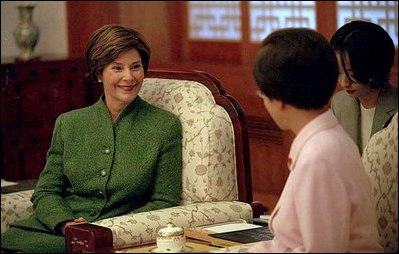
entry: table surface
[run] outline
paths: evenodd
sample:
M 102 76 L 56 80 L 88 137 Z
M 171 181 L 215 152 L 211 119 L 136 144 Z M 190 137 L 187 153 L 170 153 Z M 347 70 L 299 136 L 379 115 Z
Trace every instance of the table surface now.
M 210 251 L 219 249 L 219 247 L 212 246 L 208 245 L 205 243 L 194 242 L 189 239 L 188 239 L 186 243 L 186 246 L 183 252 L 188 253 L 205 253 Z M 141 246 L 138 246 L 130 248 L 126 248 L 118 250 L 114 250 L 115 253 L 157 253 L 156 250 L 156 245 L 155 243 L 153 244 L 149 244 Z
M 233 246 L 241 244 L 241 243 L 231 241 L 217 238 L 209 236 L 209 233 L 214 233 L 203 229 L 203 227 L 199 227 L 197 228 L 184 228 L 186 239 L 186 248 L 181 252 L 186 253 L 205 253 L 222 248 Z M 156 247 L 156 243 L 142 245 L 114 250 L 114 253 L 157 253 Z M 215 225 L 228 224 L 233 223 L 238 221 L 233 221 L 225 223 L 217 224 L 213 224 Z M 203 226 L 208 228 L 209 226 Z M 240 221 L 239 222 L 244 223 Z

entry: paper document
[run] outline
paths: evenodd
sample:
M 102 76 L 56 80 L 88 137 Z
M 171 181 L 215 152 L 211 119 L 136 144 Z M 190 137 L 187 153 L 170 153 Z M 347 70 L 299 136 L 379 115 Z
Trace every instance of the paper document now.
M 2 179 L 1 180 L 1 187 L 5 187 L 9 186 L 18 185 L 18 184 L 17 182 L 13 182 Z
M 262 219 L 266 221 L 268 223 L 270 219 L 271 215 L 260 215 L 260 219 Z
M 230 223 L 232 224 L 228 224 L 215 226 L 204 227 L 203 229 L 211 231 L 217 233 L 221 233 L 237 231 L 242 230 L 257 228 L 261 227 L 261 226 L 253 224 L 247 223 Z

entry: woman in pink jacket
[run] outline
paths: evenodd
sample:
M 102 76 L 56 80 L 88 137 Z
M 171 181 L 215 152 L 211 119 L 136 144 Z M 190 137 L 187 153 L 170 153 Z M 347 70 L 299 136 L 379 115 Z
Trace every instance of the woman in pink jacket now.
M 281 129 L 292 131 L 296 136 L 291 146 L 288 161 L 290 173 L 280 198 L 271 216 L 269 226 L 274 235 L 273 240 L 256 243 L 248 250 L 251 252 L 381 252 L 382 248 L 378 243 L 378 236 L 370 184 L 364 169 L 357 146 L 340 125 L 328 106 L 328 102 L 334 91 L 338 76 L 338 65 L 334 52 L 325 38 L 314 30 L 303 28 L 292 28 L 275 31 L 264 40 L 255 61 L 253 73 L 259 88 L 264 104 L 270 115 Z

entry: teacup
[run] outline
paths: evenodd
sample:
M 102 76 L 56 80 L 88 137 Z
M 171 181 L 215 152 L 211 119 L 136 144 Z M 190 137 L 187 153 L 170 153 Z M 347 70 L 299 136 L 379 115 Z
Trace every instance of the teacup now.
M 179 227 L 177 227 L 173 224 L 172 223 L 168 223 L 166 227 L 160 229 L 157 234 L 156 245 L 157 243 L 157 251 L 166 253 L 170 252 L 171 253 L 181 252 L 186 243 L 186 239 L 185 237 L 183 228 Z

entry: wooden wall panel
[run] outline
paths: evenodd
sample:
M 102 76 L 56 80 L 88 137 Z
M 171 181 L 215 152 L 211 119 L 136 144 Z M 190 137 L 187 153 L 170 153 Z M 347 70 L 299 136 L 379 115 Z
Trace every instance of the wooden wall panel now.
M 171 41 L 171 37 L 176 35 L 178 30 L 174 29 L 172 31 L 171 27 L 175 27 L 176 25 L 178 29 L 180 24 L 175 21 L 173 16 L 168 13 L 168 6 L 169 2 L 165 1 L 119 1 L 120 19 L 121 24 L 122 24 L 135 29 L 141 33 L 146 40 L 150 47 L 152 52 L 151 55 L 151 61 L 166 62 L 171 60 L 172 48 L 174 54 L 177 50 L 174 44 L 172 47 Z
M 251 158 L 253 196 L 254 200 L 261 201 L 264 205 L 270 209 L 269 211 L 274 208 L 282 191 L 289 172 L 287 165 L 288 151 L 294 137 L 293 132 L 281 131 L 270 118 L 259 118 L 248 115 L 247 119 L 249 135 Z
M 173 61 L 179 61 L 183 60 L 183 50 L 185 43 L 187 31 L 186 32 L 187 26 L 187 21 L 183 18 L 185 18 L 185 5 L 181 4 L 181 2 L 177 1 L 167 1 L 167 21 L 169 29 L 170 54 L 170 59 L 167 59 Z
M 330 39 L 333 34 L 334 34 L 337 28 L 336 25 L 336 5 L 335 1 L 317 1 L 315 2 L 316 6 L 316 13 L 317 15 L 316 20 L 317 24 L 316 25 L 318 29 L 326 38 Z
M 224 62 L 238 64 L 242 64 L 243 61 L 241 53 L 241 43 L 229 42 L 205 42 L 203 41 L 199 42 L 194 41 L 190 43 L 190 48 L 188 58 L 191 59 L 197 59 L 201 61 L 214 63 L 220 62 Z
M 104 1 L 67 1 L 66 4 L 67 8 L 68 30 L 68 39 L 69 55 L 71 58 L 82 57 L 84 53 L 85 47 L 89 37 L 94 31 L 105 24 L 114 23 L 119 23 L 119 15 L 118 2 Z
M 94 90 L 86 80 L 83 59 L 54 59 L 40 58 L 42 59 L 22 62 L 5 63 L 1 65 L 1 119 L 2 153 L 1 177 L 10 181 L 29 179 L 37 179 L 44 168 L 47 151 L 49 147 L 56 118 L 64 112 L 90 105 L 99 98 L 93 99 L 92 92 Z

